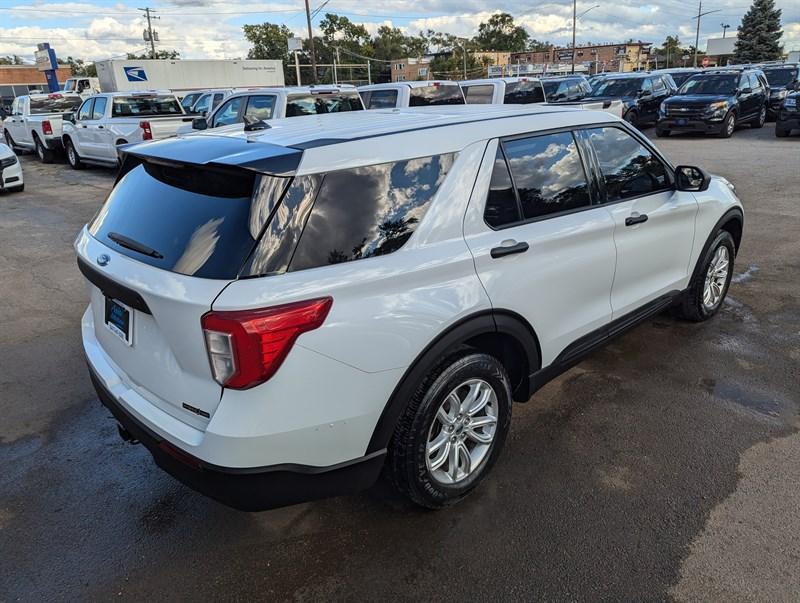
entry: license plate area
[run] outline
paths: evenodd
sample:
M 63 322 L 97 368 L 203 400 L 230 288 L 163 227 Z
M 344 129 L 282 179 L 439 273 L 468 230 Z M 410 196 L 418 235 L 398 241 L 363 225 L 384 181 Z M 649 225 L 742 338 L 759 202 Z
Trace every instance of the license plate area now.
M 123 341 L 126 345 L 131 346 L 133 342 L 132 340 L 134 312 L 132 308 L 112 298 L 105 297 L 104 321 L 106 328 Z
M 680 118 L 676 120 L 677 125 L 679 126 L 683 126 L 687 125 L 688 121 L 686 118 Z

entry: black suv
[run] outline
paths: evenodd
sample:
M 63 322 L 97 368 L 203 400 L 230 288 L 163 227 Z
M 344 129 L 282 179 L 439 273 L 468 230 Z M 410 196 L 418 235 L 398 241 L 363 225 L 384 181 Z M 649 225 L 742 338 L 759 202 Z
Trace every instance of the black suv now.
M 693 76 L 684 83 L 675 95 L 665 101 L 661 106 L 656 127 L 656 135 L 666 137 L 674 131 L 711 133 L 726 138 L 731 136 L 738 125 L 748 123 L 755 128 L 761 128 L 766 120 L 769 87 L 763 72 L 757 68 L 708 70 Z
M 768 117 L 772 119 L 776 118 L 785 98 L 786 98 L 790 91 L 795 90 L 800 82 L 800 63 L 780 63 L 764 65 L 761 67 L 769 84 L 770 91 L 768 109 Z
M 800 84 L 796 85 L 797 90 L 788 93 L 782 101 L 782 105 L 778 111 L 775 126 L 775 135 L 780 138 L 788 136 L 793 129 L 800 130 Z
M 667 74 L 671 76 L 677 86 L 680 87 L 688 78 L 701 72 L 701 69 L 688 67 L 684 68 L 677 67 L 675 68 L 666 68 L 652 71 L 655 74 Z
M 620 100 L 624 103 L 623 115 L 624 119 L 633 125 L 638 127 L 656 121 L 659 107 L 674 91 L 674 83 L 668 74 L 652 74 L 648 72 L 636 72 L 614 75 L 608 75 L 594 84 L 591 93 L 586 96 L 586 100 Z
M 582 99 L 591 92 L 592 88 L 587 79 L 582 75 L 574 76 L 548 77 L 541 80 L 547 102 L 552 103 L 578 101 Z

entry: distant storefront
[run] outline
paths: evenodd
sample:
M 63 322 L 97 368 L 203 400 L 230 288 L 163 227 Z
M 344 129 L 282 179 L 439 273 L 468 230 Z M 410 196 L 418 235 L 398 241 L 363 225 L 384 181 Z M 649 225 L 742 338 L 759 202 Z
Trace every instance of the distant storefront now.
M 32 91 L 48 91 L 47 83 L 44 72 L 38 70 L 35 65 L 0 65 L 0 104 L 8 107 L 16 96 L 27 94 Z M 63 82 L 70 74 L 70 70 L 67 66 L 56 71 L 59 82 Z

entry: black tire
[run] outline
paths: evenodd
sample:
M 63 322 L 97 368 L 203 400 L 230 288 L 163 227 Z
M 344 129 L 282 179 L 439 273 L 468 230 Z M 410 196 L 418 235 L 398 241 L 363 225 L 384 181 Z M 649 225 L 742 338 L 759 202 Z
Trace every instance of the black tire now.
M 65 151 L 67 158 L 68 163 L 70 167 L 76 170 L 84 169 L 85 165 L 80 158 L 80 156 L 74 146 L 73 142 L 68 138 L 65 142 Z
M 13 151 L 15 151 L 15 144 L 11 135 L 6 129 L 4 132 L 4 136 L 6 144 Z
M 782 128 L 781 128 L 776 125 L 775 130 L 775 136 L 779 138 L 784 138 L 789 136 L 790 132 L 790 130 Z
M 499 455 L 510 426 L 512 397 L 509 378 L 503 366 L 495 357 L 465 349 L 447 358 L 423 379 L 398 422 L 389 447 L 387 467 L 396 490 L 420 506 L 435 509 L 454 504 L 466 496 L 488 474 Z M 494 436 L 483 457 L 469 475 L 454 483 L 446 484 L 436 478 L 428 466 L 427 444 L 439 410 L 453 391 L 461 391 L 464 383 L 471 379 L 478 379 L 489 385 L 495 394 L 496 404 L 496 420 Z M 472 440 L 464 440 L 465 435 L 455 435 L 444 438 L 453 442 L 452 437 L 460 437 L 465 443 L 477 446 Z M 461 466 L 461 459 L 456 457 L 456 474 Z M 453 445 L 446 441 L 443 445 L 449 450 Z M 461 424 L 457 433 L 468 429 Z M 439 436 L 444 436 L 444 429 L 440 429 Z
M 736 127 L 736 114 L 731 111 L 726 117 L 723 122 L 722 127 L 717 137 L 724 138 L 730 138 L 732 135 Z
M 49 164 L 53 162 L 53 152 L 45 147 L 38 137 L 39 136 L 34 136 L 35 149 L 35 153 L 42 163 Z
M 624 114 L 623 119 L 631 125 L 638 128 L 639 124 L 639 119 L 637 111 L 635 109 L 631 109 Z
M 656 133 L 657 137 L 668 137 L 671 135 L 671 131 L 666 129 L 662 129 L 657 127 L 656 129 Z
M 763 105 L 759 112 L 751 123 L 751 127 L 755 129 L 763 128 L 766 122 L 767 110 Z
M 689 286 L 685 291 L 678 310 L 679 316 L 689 321 L 700 322 L 707 320 L 716 314 L 724 301 L 733 274 L 735 251 L 735 243 L 730 233 L 721 229 L 716 234 L 712 242 L 698 264 Z M 719 299 L 713 306 L 709 307 L 704 304 L 704 295 L 707 276 L 712 262 L 719 247 L 726 247 L 728 255 L 728 272 Z

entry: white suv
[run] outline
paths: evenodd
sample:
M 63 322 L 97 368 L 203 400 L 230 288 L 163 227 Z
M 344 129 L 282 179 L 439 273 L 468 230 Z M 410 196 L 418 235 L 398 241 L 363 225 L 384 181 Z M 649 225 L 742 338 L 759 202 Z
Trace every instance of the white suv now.
M 256 510 L 367 488 L 385 469 L 400 491 L 422 506 L 439 507 L 461 499 L 484 478 L 498 457 L 511 424 L 511 400 L 526 401 L 539 387 L 603 342 L 670 305 L 694 322 L 714 316 L 726 294 L 743 228 L 743 210 L 729 183 L 693 167 L 673 167 L 640 133 L 607 113 L 555 108 L 463 106 L 362 112 L 273 120 L 266 131 L 219 131 L 131 146 L 109 200 L 76 239 L 77 263 L 89 282 L 91 302 L 82 320 L 83 343 L 98 396 L 117 418 L 122 436 L 145 444 L 161 467 L 192 487 L 236 508 Z

